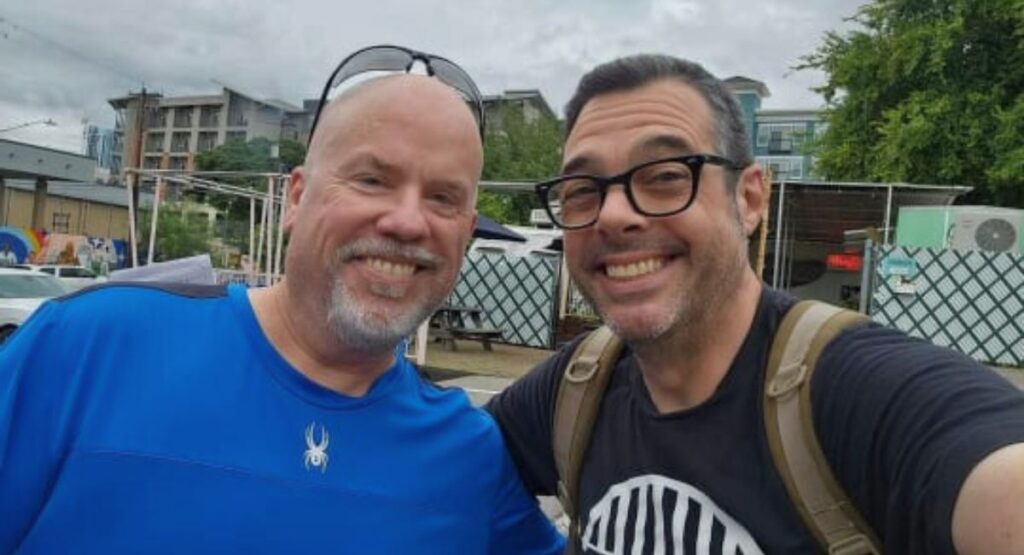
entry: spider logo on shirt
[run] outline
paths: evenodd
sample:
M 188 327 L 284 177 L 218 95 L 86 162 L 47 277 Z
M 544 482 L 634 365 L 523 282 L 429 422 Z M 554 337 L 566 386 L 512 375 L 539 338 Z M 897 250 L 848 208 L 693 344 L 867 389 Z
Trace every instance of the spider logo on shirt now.
M 322 473 L 326 471 L 329 456 L 326 452 L 329 442 L 329 434 L 324 426 L 320 424 L 320 439 L 316 440 L 314 435 L 316 425 L 315 422 L 308 425 L 305 431 L 305 439 L 307 447 L 304 456 L 305 469 L 309 470 L 311 466 L 315 468 L 319 467 Z

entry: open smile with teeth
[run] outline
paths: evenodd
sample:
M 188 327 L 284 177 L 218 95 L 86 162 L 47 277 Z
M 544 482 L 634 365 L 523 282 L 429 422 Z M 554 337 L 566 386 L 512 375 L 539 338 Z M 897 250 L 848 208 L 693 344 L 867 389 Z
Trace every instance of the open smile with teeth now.
M 660 258 L 653 258 L 626 264 L 610 264 L 605 266 L 605 273 L 607 277 L 614 279 L 629 279 L 641 276 L 655 272 L 661 269 L 664 265 L 664 259 Z
M 369 268 L 377 272 L 388 275 L 401 278 L 412 276 L 416 270 L 416 265 L 412 264 L 398 262 L 377 258 L 366 258 L 365 262 Z

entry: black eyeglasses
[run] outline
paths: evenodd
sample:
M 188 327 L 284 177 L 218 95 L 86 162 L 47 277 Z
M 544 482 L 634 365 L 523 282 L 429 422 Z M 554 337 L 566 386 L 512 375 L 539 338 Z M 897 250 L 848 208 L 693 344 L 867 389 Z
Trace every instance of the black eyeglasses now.
M 628 201 L 635 211 L 643 215 L 655 217 L 672 215 L 687 210 L 696 198 L 701 170 L 705 164 L 719 165 L 731 170 L 741 170 L 745 168 L 723 157 L 707 154 L 694 154 L 651 161 L 638 165 L 619 175 L 608 177 L 581 174 L 565 175 L 536 185 L 535 189 L 552 222 L 564 229 L 579 229 L 593 225 L 597 220 L 608 190 L 612 185 L 623 184 Z
M 471 105 L 475 113 L 481 138 L 485 135 L 485 113 L 481 94 L 470 76 L 460 67 L 446 58 L 394 45 L 378 45 L 361 49 L 345 58 L 332 73 L 325 86 L 319 101 L 310 131 L 308 144 L 310 144 L 330 91 L 345 81 L 358 74 L 375 71 L 410 72 L 417 61 L 423 62 L 427 75 L 437 78 L 460 93 Z

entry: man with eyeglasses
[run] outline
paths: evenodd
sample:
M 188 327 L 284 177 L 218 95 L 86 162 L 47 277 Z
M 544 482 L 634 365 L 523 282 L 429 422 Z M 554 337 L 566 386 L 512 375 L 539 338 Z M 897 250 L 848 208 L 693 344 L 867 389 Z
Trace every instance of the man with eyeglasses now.
M 471 406 L 462 390 L 443 390 L 427 382 L 395 349 L 449 295 L 475 224 L 476 185 L 482 168 L 482 103 L 468 75 L 443 58 L 391 45 L 361 50 L 340 64 L 325 88 L 304 165 L 292 171 L 285 225 L 290 234 L 284 280 L 266 289 L 115 283 L 48 303 L 0 349 L 0 553 L 437 553 L 560 553 L 565 542 L 523 488 L 492 418 Z M 328 103 L 328 93 L 344 80 L 367 71 L 392 73 L 358 84 Z M 427 75 L 406 75 L 416 62 L 426 65 Z
M 748 263 L 748 239 L 758 226 L 766 203 L 761 170 L 754 162 L 738 104 L 724 84 L 695 63 L 667 56 L 643 55 L 610 61 L 584 76 L 568 106 L 562 175 L 536 187 L 543 205 L 564 233 L 563 244 L 570 275 L 625 346 L 597 403 L 588 445 L 555 444 L 556 412 L 566 388 L 581 396 L 573 381 L 592 379 L 596 357 L 566 369 L 580 342 L 574 341 L 490 402 L 526 484 L 533 493 L 574 498 L 571 550 L 588 553 L 814 553 L 823 548 L 802 521 L 773 462 L 762 410 L 769 350 L 782 318 L 797 300 L 761 284 Z M 873 324 L 850 327 L 823 349 L 811 382 L 813 430 L 840 485 L 852 500 L 886 553 L 1023 553 L 1024 545 L 1024 396 L 1009 383 L 968 358 Z M 865 536 L 831 548 L 834 553 L 870 553 L 873 548 Z M 837 510 L 838 506 L 811 506 L 814 519 Z M 567 476 L 574 459 L 565 452 L 582 456 L 581 472 Z M 845 521 L 836 521 L 835 534 L 847 534 Z

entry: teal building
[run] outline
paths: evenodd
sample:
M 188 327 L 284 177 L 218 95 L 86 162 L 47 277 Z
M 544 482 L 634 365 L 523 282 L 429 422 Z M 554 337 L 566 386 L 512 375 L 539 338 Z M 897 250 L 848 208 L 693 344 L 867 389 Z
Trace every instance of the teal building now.
M 744 121 L 757 160 L 764 168 L 771 168 L 774 181 L 806 181 L 816 179 L 813 169 L 813 158 L 808 151 L 808 143 L 825 129 L 818 110 L 791 109 L 785 110 L 766 110 L 761 108 L 762 100 L 770 96 L 770 92 L 763 82 L 740 76 L 735 76 L 724 80 L 736 96 L 743 111 Z

